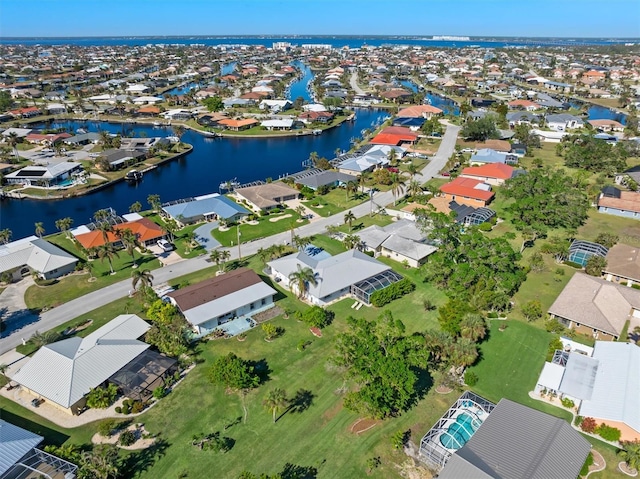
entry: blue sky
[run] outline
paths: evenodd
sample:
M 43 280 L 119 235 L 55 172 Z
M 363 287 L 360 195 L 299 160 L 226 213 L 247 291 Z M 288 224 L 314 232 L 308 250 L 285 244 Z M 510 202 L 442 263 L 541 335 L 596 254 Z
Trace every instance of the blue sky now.
M 434 34 L 496 36 L 619 37 L 640 37 L 640 1 L 634 0 L 300 0 L 0 0 L 0 36 L 103 36 L 285 34 L 386 35 L 430 35 Z

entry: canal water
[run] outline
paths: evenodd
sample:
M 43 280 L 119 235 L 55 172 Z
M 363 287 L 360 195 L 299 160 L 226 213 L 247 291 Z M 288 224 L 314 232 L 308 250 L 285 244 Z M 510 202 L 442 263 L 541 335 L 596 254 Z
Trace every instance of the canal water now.
M 288 98 L 292 101 L 294 101 L 301 96 L 307 103 L 312 103 L 313 100 L 308 87 L 314 76 L 313 72 L 309 66 L 299 61 L 296 61 L 291 64 L 301 71 L 302 76 L 297 80 L 293 82 L 289 88 Z
M 460 110 L 454 101 L 448 98 L 426 91 L 425 94 L 425 99 L 433 106 L 441 109 L 445 115 L 450 114 L 456 116 L 460 115 Z M 412 92 L 417 93 L 419 89 L 416 84 L 409 80 L 403 80 L 399 83 L 406 88 L 410 89 Z M 426 88 L 428 89 L 428 84 Z
M 352 139 L 361 137 L 361 131 L 381 122 L 388 115 L 385 111 L 370 109 L 357 109 L 356 121 L 344 123 L 317 136 L 261 139 L 207 138 L 193 131 L 187 131 L 182 138 L 183 142 L 194 145 L 193 152 L 182 159 L 174 160 L 146 173 L 142 181 L 136 184 L 121 182 L 97 192 L 85 196 L 54 201 L 5 199 L 0 202 L 0 228 L 10 228 L 15 239 L 34 234 L 34 222 L 43 222 L 47 233 L 55 232 L 55 220 L 70 216 L 76 225 L 87 223 L 95 211 L 112 206 L 119 214 L 127 213 L 131 204 L 139 200 L 148 209 L 146 199 L 149 194 L 159 194 L 162 202 L 219 191 L 220 183 L 235 178 L 242 183 L 273 178 L 303 170 L 302 163 L 315 150 L 321 157 L 332 158 L 337 147 L 348 151 Z M 83 128 L 89 131 L 99 131 L 103 129 L 113 133 L 123 133 L 136 136 L 168 136 L 172 134 L 171 128 L 158 128 L 148 125 L 115 124 L 90 122 L 55 122 L 47 127 Z

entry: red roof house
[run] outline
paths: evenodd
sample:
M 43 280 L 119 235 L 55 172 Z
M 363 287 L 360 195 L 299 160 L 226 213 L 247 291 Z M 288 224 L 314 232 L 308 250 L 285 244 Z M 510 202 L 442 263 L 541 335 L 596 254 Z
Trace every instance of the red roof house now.
M 167 233 L 158 225 L 147 218 L 143 218 L 139 220 L 113 225 L 113 231 L 107 233 L 107 239 L 108 243 L 119 245 L 120 239 L 116 233 L 127 229 L 131 230 L 136 237 L 139 243 L 146 246 L 152 245 L 158 240 L 166 237 Z M 103 234 L 101 230 L 94 230 L 90 232 L 78 235 L 74 238 L 86 249 L 102 246 L 105 242 Z
M 469 178 L 482 181 L 491 185 L 502 185 L 504 182 L 512 177 L 515 170 L 512 166 L 500 163 L 488 163 L 481 166 L 471 167 L 464 168 L 460 176 L 465 178 Z
M 440 187 L 440 190 L 449 201 L 455 201 L 459 204 L 464 204 L 475 207 L 484 207 L 493 199 L 494 194 L 491 190 L 491 186 L 480 180 L 462 177 L 459 177 L 454 180 Z
M 395 127 L 387 127 L 380 131 L 378 135 L 372 139 L 370 143 L 386 145 L 397 146 L 403 143 L 412 143 L 416 142 L 418 138 L 418 134 L 405 127 Z

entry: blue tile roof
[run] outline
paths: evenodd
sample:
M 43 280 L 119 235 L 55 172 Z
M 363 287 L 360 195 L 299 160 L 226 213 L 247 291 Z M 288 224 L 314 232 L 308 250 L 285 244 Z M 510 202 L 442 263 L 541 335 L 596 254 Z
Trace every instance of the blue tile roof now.
M 208 213 L 214 213 L 219 217 L 225 219 L 230 218 L 237 214 L 249 214 L 248 210 L 232 201 L 224 196 L 218 194 L 206 197 L 164 207 L 165 212 L 175 218 L 182 216 L 187 222 L 192 218 L 196 218 L 204 215 Z

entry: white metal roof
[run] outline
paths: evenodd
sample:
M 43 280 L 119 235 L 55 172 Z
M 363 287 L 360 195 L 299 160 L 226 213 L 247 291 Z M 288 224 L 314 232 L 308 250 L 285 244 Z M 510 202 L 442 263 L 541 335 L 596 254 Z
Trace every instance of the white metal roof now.
M 9 271 L 16 268 L 24 266 L 28 266 L 32 269 L 41 273 L 46 273 L 65 266 L 76 263 L 78 259 L 65 251 L 46 241 L 35 236 L 30 236 L 4 245 L 0 245 L 0 272 Z
M 560 385 L 565 371 L 564 367 L 558 364 L 546 362 L 540 375 L 538 380 L 538 384 L 543 386 L 546 388 L 556 391 L 560 390 Z
M 12 467 L 24 456 L 43 441 L 43 437 L 40 436 L 0 419 L 0 477 Z
M 30 361 L 17 372 L 12 379 L 32 391 L 68 409 L 93 388 L 99 385 L 148 348 L 149 344 L 136 340 L 150 328 L 149 324 L 137 316 L 132 315 L 120 315 L 85 338 L 75 337 L 46 345 L 36 352 Z
M 623 422 L 640 433 L 640 373 L 640 347 L 630 343 L 602 341 L 597 341 L 594 349 L 593 358 L 599 360 L 599 365 L 595 379 L 591 400 L 583 400 L 580 410 L 580 415 Z

